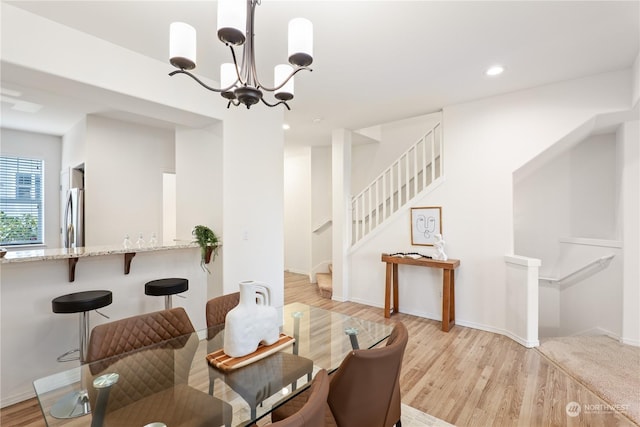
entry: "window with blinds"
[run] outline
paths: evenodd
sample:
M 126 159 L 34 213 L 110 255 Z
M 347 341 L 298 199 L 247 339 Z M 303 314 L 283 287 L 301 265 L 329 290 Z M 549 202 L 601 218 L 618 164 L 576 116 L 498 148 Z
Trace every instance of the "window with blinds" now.
M 43 172 L 44 164 L 43 160 L 16 157 L 0 156 L 0 245 L 43 244 Z

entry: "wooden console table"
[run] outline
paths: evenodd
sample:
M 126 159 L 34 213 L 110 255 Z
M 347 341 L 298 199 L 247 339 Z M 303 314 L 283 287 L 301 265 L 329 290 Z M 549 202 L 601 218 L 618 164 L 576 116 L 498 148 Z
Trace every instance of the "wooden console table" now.
M 427 258 L 420 258 L 416 259 L 404 257 L 398 257 L 383 253 L 382 256 L 382 261 L 386 263 L 385 303 L 384 314 L 385 318 L 389 318 L 392 312 L 397 313 L 399 308 L 398 291 L 398 265 L 401 264 L 426 267 L 443 269 L 442 308 L 442 331 L 447 332 L 455 325 L 455 313 L 454 270 L 460 265 L 460 261 L 456 259 L 450 259 L 446 261 L 435 260 Z M 391 289 L 393 285 L 393 307 L 391 307 Z

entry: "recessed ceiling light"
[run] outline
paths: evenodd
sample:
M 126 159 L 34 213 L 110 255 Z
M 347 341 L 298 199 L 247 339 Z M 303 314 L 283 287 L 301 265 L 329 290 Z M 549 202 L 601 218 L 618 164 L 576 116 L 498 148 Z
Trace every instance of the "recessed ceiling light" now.
M 285 123 L 285 124 L 282 125 L 282 129 L 284 130 L 288 130 L 290 129 L 290 125 Z
M 22 112 L 29 113 L 36 113 L 41 110 L 43 106 L 39 104 L 21 100 L 19 99 L 3 95 L 0 95 L 0 100 L 2 103 L 6 103 L 11 105 L 11 109 Z
M 500 65 L 494 65 L 487 69 L 485 73 L 488 76 L 495 76 L 499 75 L 503 73 L 505 69 L 504 66 Z
M 7 88 L 1 87 L 0 90 L 0 94 L 12 97 L 21 97 L 22 95 L 22 93 L 18 91 L 12 90 Z

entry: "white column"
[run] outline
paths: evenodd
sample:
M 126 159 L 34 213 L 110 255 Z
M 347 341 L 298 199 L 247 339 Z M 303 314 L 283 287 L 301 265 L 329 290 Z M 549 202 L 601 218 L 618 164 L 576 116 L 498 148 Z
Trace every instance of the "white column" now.
M 626 344 L 640 346 L 640 266 L 638 262 L 640 258 L 640 226 L 638 218 L 640 218 L 640 149 L 638 143 L 640 136 L 640 121 L 624 122 L 618 134 L 619 166 L 621 173 L 621 186 L 620 190 L 623 251 L 623 305 L 622 334 L 621 341 Z
M 506 321 L 507 335 L 522 345 L 529 348 L 539 346 L 538 331 L 538 294 L 539 290 L 538 279 L 538 271 L 542 261 L 537 259 L 514 255 L 506 255 L 505 259 L 506 265 Z
M 284 300 L 284 134 L 282 127 L 284 114 L 281 108 L 268 108 L 260 104 L 248 110 L 244 107 L 232 108 L 226 113 L 223 125 L 223 145 L 222 156 L 223 178 L 222 186 L 223 196 L 221 201 L 223 215 L 222 246 L 223 277 L 223 290 L 225 294 L 239 290 L 239 281 L 252 280 L 267 283 L 272 289 L 271 304 L 281 310 Z
M 332 131 L 332 202 L 333 234 L 332 253 L 333 272 L 332 276 L 333 292 L 333 299 L 339 301 L 348 301 L 350 297 L 349 286 L 349 273 L 348 250 L 350 246 L 351 232 L 351 217 L 350 213 L 351 205 L 350 201 L 351 195 L 351 154 L 352 136 L 351 132 L 345 129 L 339 129 Z
M 222 159 L 222 125 L 218 124 L 202 129 L 197 129 L 178 127 L 175 132 L 176 207 L 176 238 L 180 240 L 193 240 L 192 231 L 196 225 L 204 225 L 212 229 L 219 237 L 223 238 L 222 203 L 223 194 L 222 189 L 223 176 Z M 206 273 L 208 299 L 221 295 L 223 291 L 222 286 L 223 270 L 222 259 L 224 247 L 219 250 L 220 255 L 207 266 L 211 274 Z

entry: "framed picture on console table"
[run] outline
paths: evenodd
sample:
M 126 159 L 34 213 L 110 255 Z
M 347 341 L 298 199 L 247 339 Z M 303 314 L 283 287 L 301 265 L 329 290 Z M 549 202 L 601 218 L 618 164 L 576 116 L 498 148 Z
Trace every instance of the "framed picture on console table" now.
M 411 210 L 411 244 L 416 245 L 433 246 L 435 242 L 435 234 L 442 234 L 442 228 L 441 207 L 413 207 Z

